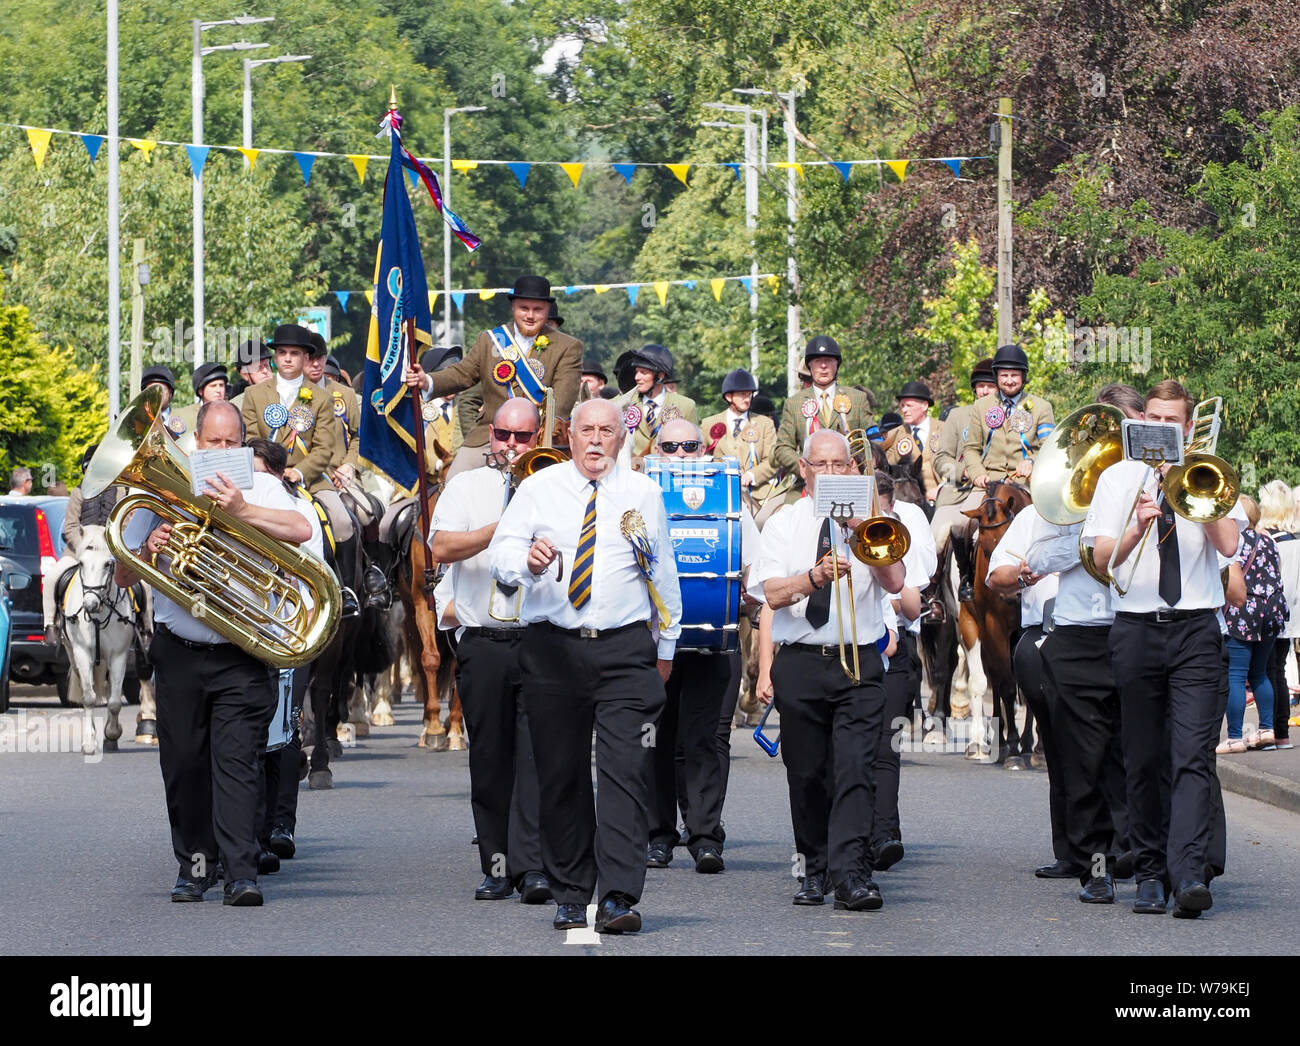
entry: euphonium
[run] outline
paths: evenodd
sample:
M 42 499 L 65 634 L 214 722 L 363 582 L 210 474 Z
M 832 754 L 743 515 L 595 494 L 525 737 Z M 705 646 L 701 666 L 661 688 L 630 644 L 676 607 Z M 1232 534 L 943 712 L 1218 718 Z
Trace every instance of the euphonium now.
M 119 501 L 107 521 L 106 538 L 114 556 L 153 587 L 256 659 L 280 668 L 298 667 L 315 659 L 334 634 L 339 621 L 341 597 L 336 580 L 326 566 L 307 552 L 277 540 L 219 508 L 207 496 L 193 496 L 187 458 L 164 432 L 161 424 L 162 388 L 153 386 L 140 393 L 127 407 L 113 431 L 104 438 L 89 465 L 82 488 L 87 499 L 118 483 L 135 488 Z M 123 541 L 123 528 L 135 509 L 148 510 L 173 527 L 166 546 L 153 561 L 142 558 Z M 164 558 L 170 562 L 165 570 L 157 563 Z
M 560 464 L 572 460 L 569 454 L 551 447 L 536 447 L 525 452 L 508 464 L 512 482 L 517 485 L 540 469 L 556 464 Z

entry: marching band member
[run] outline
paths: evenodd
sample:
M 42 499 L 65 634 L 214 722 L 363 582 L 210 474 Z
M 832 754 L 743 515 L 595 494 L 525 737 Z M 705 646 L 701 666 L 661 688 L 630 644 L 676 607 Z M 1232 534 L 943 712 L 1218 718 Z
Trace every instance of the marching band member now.
M 695 423 L 698 419 L 694 401 L 665 387 L 666 382 L 673 374 L 674 360 L 670 351 L 659 344 L 648 344 L 619 357 L 623 366 L 632 370 L 633 384 L 629 390 L 613 401 L 622 414 L 630 436 L 621 449 L 620 465 L 639 470 L 643 458 L 655 443 L 661 426 L 673 420 L 682 419 Z
M 429 538 L 434 561 L 450 565 L 448 576 L 457 624 L 457 686 L 472 742 L 469 759 L 471 800 L 484 880 L 475 891 L 475 900 L 507 900 L 518 886 L 522 903 L 540 904 L 553 899 L 544 873 L 538 817 L 538 780 L 526 713 L 520 695 L 519 648 L 524 629 L 512 607 L 513 598 L 498 591 L 491 577 L 487 550 L 513 489 L 509 464 L 538 442 L 540 419 L 536 407 L 525 397 L 513 397 L 500 405 L 492 422 L 490 448 L 502 467 L 467 470 L 453 477 L 436 503 Z
M 677 751 L 684 755 L 683 794 L 680 799 L 688 837 L 687 846 L 698 872 L 708 874 L 724 871 L 722 852 L 725 835 L 721 823 L 726 788 L 718 742 L 723 703 L 729 695 L 738 654 L 718 651 L 678 651 L 666 687 L 666 701 L 655 732 L 652 800 L 647 858 L 648 867 L 668 867 L 677 838 Z M 706 456 L 705 442 L 698 426 L 681 418 L 662 425 L 657 446 L 659 454 L 685 459 L 700 459 Z M 758 550 L 759 532 L 748 509 L 741 506 L 741 569 L 748 569 Z M 723 740 L 729 757 L 729 728 Z
M 538 275 L 519 276 L 509 296 L 513 322 L 479 333 L 467 357 L 435 374 L 426 374 L 418 365 L 407 369 L 406 379 L 410 385 L 415 377 L 425 399 L 462 392 L 479 382 L 482 388 L 483 408 L 477 424 L 472 428 L 448 470 L 447 479 L 467 469 L 486 465 L 489 448 L 489 421 L 506 399 L 523 395 L 541 409 L 546 387 L 552 388 L 556 417 L 544 419 L 549 427 L 568 417 L 577 399 L 582 355 L 582 342 L 558 330 L 546 330 L 550 306 L 555 303 L 548 280 Z
M 836 908 L 873 911 L 883 906 L 880 891 L 871 878 L 875 783 L 872 763 L 863 754 L 876 752 L 884 726 L 884 671 L 876 643 L 886 632 L 882 609 L 883 595 L 900 593 L 906 574 L 902 563 L 870 568 L 831 549 L 831 520 L 814 517 L 812 496 L 791 503 L 773 516 L 762 532 L 762 552 L 751 582 L 751 592 L 773 609 L 772 640 L 780 645 L 770 673 L 781 721 L 793 830 L 805 880 L 793 903 L 819 906 L 833 886 Z M 821 474 L 847 474 L 855 470 L 845 435 L 827 427 L 811 433 L 798 468 L 811 496 Z M 849 616 L 832 621 L 832 570 L 839 571 L 841 602 L 849 597 L 843 578 L 852 569 L 857 634 L 844 637 L 860 647 L 861 682 L 853 683 L 839 664 L 837 639 Z M 828 787 L 827 766 L 833 757 L 833 780 Z
M 1138 560 L 1126 595 L 1112 594 L 1115 617 L 1108 640 L 1121 703 L 1131 839 L 1138 885 L 1134 912 L 1163 915 L 1171 886 L 1178 918 L 1196 918 L 1212 905 L 1210 839 L 1214 821 L 1214 750 L 1226 704 L 1224 644 L 1218 611 L 1224 601 L 1218 557 L 1235 558 L 1245 515 L 1237 504 L 1220 520 L 1202 524 L 1180 517 L 1155 497 L 1167 466 L 1161 466 L 1148 480 L 1142 463 L 1122 460 L 1102 473 L 1083 532 L 1085 541 L 1093 538 L 1095 562 L 1108 563 L 1117 546 L 1116 564 L 1127 563 L 1150 525 L 1152 544 Z M 1185 434 L 1189 431 L 1192 400 L 1177 381 L 1167 380 L 1154 385 L 1145 398 L 1146 420 L 1176 423 Z M 1134 521 L 1125 530 L 1125 518 L 1139 488 Z
M 706 419 L 700 428 L 708 435 L 715 461 L 734 456 L 741 466 L 741 488 L 748 492 L 756 508 L 754 519 L 759 528 L 784 504 L 783 495 L 791 483 L 784 476 L 776 477 L 776 467 L 772 459 L 777 430 L 769 418 L 751 412 L 752 402 L 759 386 L 754 376 L 744 369 L 736 369 L 725 375 L 722 384 L 722 395 L 728 406 L 727 410 Z
M 595 923 L 596 932 L 617 933 L 640 930 L 641 916 L 634 908 L 645 884 L 651 751 L 645 740 L 662 708 L 681 622 L 681 599 L 663 499 L 655 481 L 617 465 L 616 459 L 626 431 L 621 413 L 609 400 L 589 400 L 576 407 L 571 428 L 572 462 L 547 467 L 524 481 L 503 515 L 488 551 L 493 575 L 499 582 L 524 588 L 520 619 L 526 626 L 519 657 L 524 702 L 532 733 L 538 777 L 544 865 L 557 905 L 555 929 L 586 926 L 586 906 L 599 882 L 603 891 Z M 598 788 L 593 809 L 591 766 L 593 721 Z M 655 611 L 661 626 L 657 652 L 647 624 Z

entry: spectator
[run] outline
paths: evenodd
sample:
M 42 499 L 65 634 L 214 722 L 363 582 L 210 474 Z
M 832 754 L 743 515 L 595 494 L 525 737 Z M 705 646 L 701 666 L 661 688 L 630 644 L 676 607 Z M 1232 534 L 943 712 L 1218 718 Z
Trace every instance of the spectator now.
M 1300 530 L 1300 520 L 1297 516 L 1291 488 L 1278 479 L 1260 488 L 1261 519 L 1259 529 L 1268 533 L 1278 547 L 1282 582 L 1288 610 L 1288 619 L 1269 656 L 1268 671 L 1274 694 L 1274 734 L 1277 749 L 1291 749 L 1293 745 L 1289 738 L 1290 694 L 1286 672 L 1286 660 L 1296 638 L 1300 636 L 1300 541 L 1296 541 L 1296 532 Z
M 12 470 L 8 497 L 20 497 L 30 495 L 33 485 L 33 477 L 31 469 L 26 467 L 17 467 Z

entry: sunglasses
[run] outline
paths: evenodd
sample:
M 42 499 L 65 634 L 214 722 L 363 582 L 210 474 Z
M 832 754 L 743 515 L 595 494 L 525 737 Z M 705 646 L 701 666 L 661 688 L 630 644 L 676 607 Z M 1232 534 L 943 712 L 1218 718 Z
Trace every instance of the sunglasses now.
M 529 431 L 521 431 L 498 428 L 494 426 L 492 429 L 493 437 L 499 442 L 508 442 L 512 436 L 517 443 L 525 443 L 532 439 L 537 430 Z
M 697 440 L 689 440 L 685 441 L 664 441 L 659 444 L 661 450 L 667 454 L 673 454 L 677 452 L 679 448 L 688 453 L 694 453 L 698 451 L 701 445 L 701 441 Z

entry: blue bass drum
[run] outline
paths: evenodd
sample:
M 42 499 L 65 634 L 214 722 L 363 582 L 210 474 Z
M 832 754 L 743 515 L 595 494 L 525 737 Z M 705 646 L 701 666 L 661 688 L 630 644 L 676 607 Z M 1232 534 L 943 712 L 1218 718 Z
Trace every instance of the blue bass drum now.
M 741 495 L 739 462 L 733 457 L 719 461 L 655 456 L 644 459 L 645 473 L 659 484 L 664 497 L 670 537 L 673 543 L 683 606 L 682 631 L 677 650 L 722 652 L 738 650 L 741 577 Z

